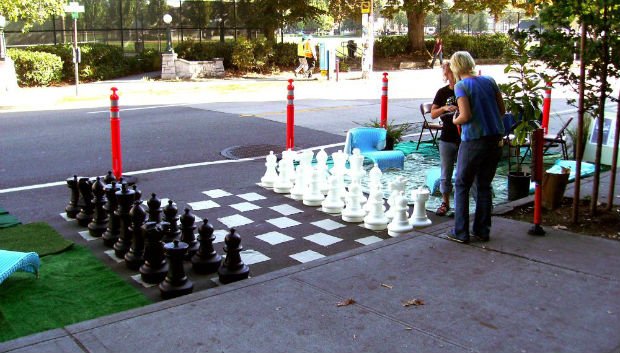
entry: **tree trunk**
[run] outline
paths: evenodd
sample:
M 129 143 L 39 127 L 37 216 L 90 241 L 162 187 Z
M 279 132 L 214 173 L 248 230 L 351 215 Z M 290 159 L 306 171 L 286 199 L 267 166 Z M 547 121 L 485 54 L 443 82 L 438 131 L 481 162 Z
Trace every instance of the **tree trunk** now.
M 426 48 L 424 40 L 424 27 L 425 13 L 416 11 L 408 11 L 406 15 L 407 15 L 408 25 L 408 36 L 411 47 L 411 51 L 414 57 L 415 57 L 419 60 L 427 60 L 430 58 L 430 54 Z

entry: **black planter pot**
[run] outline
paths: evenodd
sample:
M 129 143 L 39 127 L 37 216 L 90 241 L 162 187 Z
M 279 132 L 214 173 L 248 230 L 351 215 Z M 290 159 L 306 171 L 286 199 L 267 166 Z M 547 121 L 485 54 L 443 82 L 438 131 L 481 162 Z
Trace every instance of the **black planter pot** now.
M 529 173 L 517 172 L 510 172 L 508 175 L 508 200 L 511 201 L 523 198 L 529 196 L 530 184 L 530 179 L 531 175 Z
M 386 145 L 385 150 L 393 150 L 396 142 L 394 138 L 388 136 L 386 139 Z

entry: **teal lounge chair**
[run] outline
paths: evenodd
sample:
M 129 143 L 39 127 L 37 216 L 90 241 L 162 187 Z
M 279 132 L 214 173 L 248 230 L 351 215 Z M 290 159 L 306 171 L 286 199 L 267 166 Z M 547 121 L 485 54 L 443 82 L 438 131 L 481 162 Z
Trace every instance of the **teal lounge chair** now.
M 346 138 L 344 152 L 351 155 L 354 148 L 360 148 L 361 154 L 373 161 L 382 171 L 389 168 L 404 169 L 404 152 L 397 150 L 385 150 L 387 133 L 385 129 L 381 128 L 363 127 L 357 127 L 349 130 Z
M 38 272 L 40 264 L 40 260 L 38 254 L 34 252 L 28 252 L 30 253 L 3 250 L 0 250 L 0 284 L 12 274 L 17 271 L 21 271 L 33 273 L 38 277 Z

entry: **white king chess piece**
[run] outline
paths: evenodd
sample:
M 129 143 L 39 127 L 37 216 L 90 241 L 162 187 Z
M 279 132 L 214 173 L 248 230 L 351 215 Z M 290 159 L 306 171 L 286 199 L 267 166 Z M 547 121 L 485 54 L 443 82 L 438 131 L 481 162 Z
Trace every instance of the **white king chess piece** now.
M 430 192 L 427 188 L 423 187 L 419 187 L 417 190 L 413 190 L 411 194 L 412 198 L 414 201 L 414 208 L 410 220 L 410 224 L 415 227 L 424 227 L 432 224 L 432 221 L 427 217 L 426 208 L 426 203 L 430 196 Z
M 261 179 L 261 186 L 268 188 L 272 188 L 274 184 L 278 178 L 277 167 L 277 157 L 271 150 L 269 154 L 266 158 L 265 167 L 266 165 L 266 171 L 264 175 Z

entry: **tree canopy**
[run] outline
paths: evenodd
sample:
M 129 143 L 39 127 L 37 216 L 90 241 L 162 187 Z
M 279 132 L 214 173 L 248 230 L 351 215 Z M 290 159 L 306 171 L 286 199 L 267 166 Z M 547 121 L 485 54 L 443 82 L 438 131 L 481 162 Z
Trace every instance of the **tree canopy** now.
M 36 1 L 26 0 L 0 0 L 0 14 L 4 15 L 8 21 L 16 22 L 21 20 L 24 25 L 24 30 L 28 30 L 30 28 L 36 23 L 42 23 L 53 15 L 59 15 L 63 14 L 63 7 L 65 4 L 65 0 L 40 0 Z

